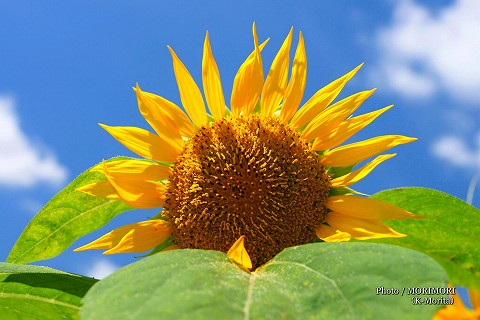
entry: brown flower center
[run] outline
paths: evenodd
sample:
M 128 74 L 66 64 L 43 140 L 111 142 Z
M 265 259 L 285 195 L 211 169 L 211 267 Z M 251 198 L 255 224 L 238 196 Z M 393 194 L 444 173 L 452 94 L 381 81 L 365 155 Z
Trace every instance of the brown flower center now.
M 174 165 L 168 188 L 164 214 L 172 224 L 174 238 L 182 247 L 226 251 L 242 235 L 246 236 L 245 245 L 255 267 L 265 263 L 278 253 L 287 247 L 308 243 L 315 238 L 315 228 L 324 221 L 326 210 L 325 203 L 328 196 L 329 178 L 315 153 L 296 131 L 275 119 L 264 119 L 254 116 L 248 118 L 224 119 L 199 129 L 197 133 L 187 144 L 182 154 Z

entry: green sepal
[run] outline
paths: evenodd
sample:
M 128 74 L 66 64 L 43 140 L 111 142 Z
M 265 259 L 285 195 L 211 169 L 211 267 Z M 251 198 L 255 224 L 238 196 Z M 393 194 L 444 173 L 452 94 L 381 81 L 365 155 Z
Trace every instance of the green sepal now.
M 255 114 L 261 114 L 261 103 L 259 98 L 254 108 L 252 113 Z
M 347 187 L 341 187 L 339 188 L 330 188 L 329 191 L 329 197 L 334 196 L 350 194 L 360 194 L 354 190 Z
M 305 130 L 309 123 L 308 121 L 307 123 L 297 128 L 297 132 L 300 134 Z
M 352 165 L 343 167 L 329 167 L 327 171 L 327 172 L 331 177 L 331 179 L 334 179 L 345 175 L 351 172 L 356 165 L 356 164 Z
M 163 210 L 161 211 L 152 217 L 151 219 L 159 219 L 167 221 L 168 220 L 167 217 L 166 218 L 163 214 Z
M 156 254 L 160 252 L 168 247 L 176 244 L 172 237 L 170 237 L 165 240 L 165 241 L 158 245 L 145 255 L 140 257 L 147 257 Z
M 209 124 L 215 122 L 215 120 L 212 115 L 211 115 L 207 113 L 207 117 L 208 121 Z
M 224 115 L 223 117 L 225 118 L 230 117 L 232 113 L 230 109 L 229 108 L 225 106 L 224 111 L 225 109 Z

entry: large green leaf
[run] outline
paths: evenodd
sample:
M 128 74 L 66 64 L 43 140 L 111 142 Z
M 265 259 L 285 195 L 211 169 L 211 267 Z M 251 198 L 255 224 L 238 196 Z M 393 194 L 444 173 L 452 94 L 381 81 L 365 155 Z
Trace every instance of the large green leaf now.
M 479 244 L 480 226 L 480 210 L 459 199 L 445 193 L 434 190 L 422 188 L 402 188 L 380 192 L 372 197 L 386 201 L 424 217 L 423 219 L 411 219 L 385 222 L 398 231 L 408 235 L 404 238 L 375 240 L 375 242 L 388 243 L 405 247 L 420 251 L 431 256 L 445 268 L 454 284 L 471 288 L 480 289 L 480 248 Z
M 17 319 L 21 320 L 28 319 L 37 319 L 41 320 L 50 319 L 78 319 L 78 311 L 81 305 L 81 299 L 89 289 L 97 280 L 63 272 L 53 269 L 45 267 L 20 265 L 5 263 L 0 263 L 0 319 Z
M 62 252 L 78 239 L 83 236 L 102 227 L 115 216 L 131 208 L 120 201 L 114 201 L 92 196 L 76 191 L 78 187 L 106 179 L 102 173 L 86 171 L 79 176 L 64 189 L 54 196 L 38 214 L 32 219 L 18 239 L 6 260 L 12 263 L 27 263 L 54 257 Z M 109 160 L 118 160 L 122 157 Z
M 83 300 L 84 305 L 80 312 L 81 317 L 87 319 L 407 319 L 429 319 L 439 306 L 427 305 L 413 305 L 407 287 L 445 287 L 447 279 L 445 271 L 431 258 L 421 253 L 395 246 L 365 243 L 313 243 L 287 249 L 253 273 L 247 273 L 232 263 L 224 253 L 214 251 L 192 250 L 185 249 L 156 254 L 118 270 L 92 287 Z M 398 290 L 398 294 L 376 294 L 381 288 Z M 444 297 L 437 294 L 434 298 Z

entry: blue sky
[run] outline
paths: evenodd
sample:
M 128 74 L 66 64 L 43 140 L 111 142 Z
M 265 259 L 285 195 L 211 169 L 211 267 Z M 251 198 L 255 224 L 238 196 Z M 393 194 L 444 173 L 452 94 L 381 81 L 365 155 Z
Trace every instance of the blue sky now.
M 357 189 L 368 194 L 395 187 L 420 186 L 441 190 L 465 200 L 470 182 L 480 173 L 480 68 L 479 5 L 476 0 L 436 1 L 361 1 L 332 0 L 296 2 L 292 1 L 246 1 L 242 2 L 200 1 L 159 2 L 155 1 L 81 1 L 40 3 L 22 0 L 3 2 L 0 7 L 0 194 L 2 229 L 0 236 L 0 260 L 5 260 L 16 239 L 31 218 L 50 198 L 76 176 L 94 164 L 114 156 L 131 154 L 99 127 L 97 123 L 148 127 L 138 112 L 135 96 L 131 88 L 137 81 L 143 90 L 154 92 L 180 104 L 167 45 L 171 45 L 197 81 L 201 83 L 201 57 L 205 32 L 209 31 L 213 51 L 219 67 L 226 96 L 230 95 L 231 85 L 237 69 L 252 49 L 251 26 L 255 20 L 260 40 L 272 38 L 263 52 L 264 66 L 268 67 L 292 25 L 295 29 L 295 43 L 301 29 L 305 38 L 308 61 L 307 86 L 304 101 L 318 89 L 363 62 L 365 66 L 347 86 L 341 96 L 376 87 L 378 91 L 360 109 L 361 114 L 395 103 L 393 108 L 357 136 L 358 140 L 382 134 L 401 134 L 418 137 L 418 142 L 396 148 L 397 157 L 381 165 L 364 181 L 356 185 Z M 59 257 L 38 263 L 68 271 L 100 277 L 134 260 L 133 255 L 102 256 L 100 252 L 73 253 L 70 249 Z M 75 243 L 71 249 L 93 239 L 117 226 L 152 216 L 152 211 L 133 211 L 117 217 L 105 228 Z M 480 191 L 472 198 L 475 206 L 480 204 Z

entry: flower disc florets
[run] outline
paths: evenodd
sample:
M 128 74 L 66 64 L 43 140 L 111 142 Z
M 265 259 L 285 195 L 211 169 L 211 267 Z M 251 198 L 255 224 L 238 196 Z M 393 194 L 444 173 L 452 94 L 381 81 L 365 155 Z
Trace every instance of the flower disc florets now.
M 195 136 L 187 143 L 182 154 L 174 164 L 173 173 L 169 182 L 164 213 L 172 223 L 174 239 L 184 248 L 212 249 L 226 252 L 235 241 L 243 234 L 246 238 L 246 248 L 250 255 L 254 266 L 259 266 L 287 247 L 308 243 L 315 238 L 315 228 L 323 222 L 326 211 L 325 204 L 328 196 L 329 178 L 315 153 L 296 131 L 280 121 L 270 118 L 265 119 L 254 116 L 247 118 L 224 119 L 199 129 Z

